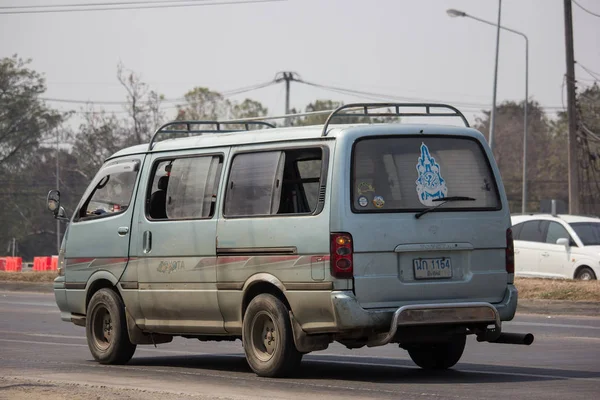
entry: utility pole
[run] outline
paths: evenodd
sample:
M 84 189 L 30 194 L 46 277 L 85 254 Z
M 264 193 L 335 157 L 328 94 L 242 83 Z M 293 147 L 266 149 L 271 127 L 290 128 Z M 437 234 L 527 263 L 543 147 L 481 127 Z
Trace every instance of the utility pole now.
M 490 122 L 490 126 L 489 143 L 490 149 L 493 149 L 493 140 L 495 129 L 497 88 L 498 69 L 499 47 L 500 34 L 501 22 L 501 0 L 498 0 L 498 20 L 497 24 L 496 45 L 495 63 L 494 72 L 493 95 L 493 101 Z
M 290 110 L 290 82 L 301 79 L 298 74 L 294 72 L 279 72 L 275 78 L 275 82 L 285 81 L 286 89 L 285 115 L 289 114 Z M 290 121 L 289 117 L 286 117 L 285 122 L 285 126 L 290 126 Z
M 567 109 L 569 133 L 568 138 L 568 170 L 569 192 L 569 214 L 579 214 L 580 210 L 577 152 L 577 138 L 576 140 L 577 124 L 575 86 L 573 37 L 572 16 L 571 0 L 564 0 L 565 36 L 566 59 Z
M 17 238 L 13 237 L 12 242 L 12 257 L 15 257 L 16 249 L 16 239 Z
M 59 131 L 60 130 L 56 129 L 56 189 L 59 190 Z M 56 237 L 57 251 L 57 255 L 60 251 L 60 220 L 56 218 Z

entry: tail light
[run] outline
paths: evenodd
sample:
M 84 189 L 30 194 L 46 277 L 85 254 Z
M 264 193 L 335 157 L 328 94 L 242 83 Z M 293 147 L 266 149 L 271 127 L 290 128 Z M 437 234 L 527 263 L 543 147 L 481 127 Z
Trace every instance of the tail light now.
M 506 239 L 507 243 L 506 250 L 506 272 L 510 274 L 514 274 L 515 261 L 514 250 L 514 245 L 512 231 L 509 227 L 506 232 Z
M 331 253 L 330 257 L 331 267 L 331 273 L 333 277 L 338 278 L 347 279 L 353 277 L 353 243 L 352 236 L 348 233 L 331 233 L 331 245 L 330 249 Z

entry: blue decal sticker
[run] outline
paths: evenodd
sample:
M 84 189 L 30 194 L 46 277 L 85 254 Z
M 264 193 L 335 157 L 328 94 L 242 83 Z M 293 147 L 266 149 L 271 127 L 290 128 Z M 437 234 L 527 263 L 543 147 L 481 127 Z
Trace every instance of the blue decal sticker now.
M 435 160 L 430 154 L 428 147 L 423 143 L 421 145 L 421 153 L 416 166 L 418 173 L 418 178 L 416 181 L 416 188 L 420 202 L 424 205 L 431 206 L 436 205 L 432 200 L 445 198 L 447 194 L 448 190 L 446 186 L 445 181 L 442 177 L 440 167 Z

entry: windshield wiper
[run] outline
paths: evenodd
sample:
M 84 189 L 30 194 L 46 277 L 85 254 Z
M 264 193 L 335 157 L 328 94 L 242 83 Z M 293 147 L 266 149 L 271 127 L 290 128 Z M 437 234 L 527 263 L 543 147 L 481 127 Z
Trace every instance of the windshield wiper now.
M 416 220 L 425 214 L 434 210 L 446 203 L 448 202 L 457 201 L 475 201 L 476 199 L 470 197 L 460 196 L 452 196 L 450 197 L 442 198 L 431 200 L 434 202 L 439 202 L 441 203 L 433 207 L 424 210 L 416 214 L 415 215 Z

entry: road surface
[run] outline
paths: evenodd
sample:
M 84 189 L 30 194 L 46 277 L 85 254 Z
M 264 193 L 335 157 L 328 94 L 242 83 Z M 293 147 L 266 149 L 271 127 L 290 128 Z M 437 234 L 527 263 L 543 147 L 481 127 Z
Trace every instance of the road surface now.
M 112 399 L 116 398 L 135 399 L 296 399 L 319 398 L 336 399 L 363 398 L 394 399 L 531 399 L 591 399 L 600 397 L 600 318 L 532 315 L 518 315 L 514 321 L 503 325 L 505 331 L 533 333 L 537 340 L 530 346 L 479 343 L 469 337 L 463 358 L 451 371 L 428 372 L 415 367 L 406 352 L 395 345 L 349 350 L 338 344 L 333 344 L 327 350 L 306 355 L 295 379 L 267 379 L 257 377 L 246 364 L 240 342 L 200 342 L 196 340 L 177 338 L 171 343 L 157 346 L 139 346 L 133 359 L 124 366 L 103 366 L 93 361 L 86 344 L 84 328 L 61 321 L 52 294 L 0 292 L 0 399 Z

